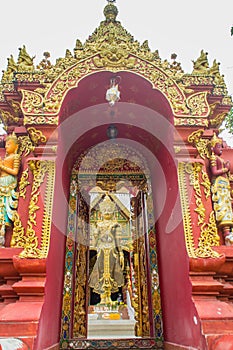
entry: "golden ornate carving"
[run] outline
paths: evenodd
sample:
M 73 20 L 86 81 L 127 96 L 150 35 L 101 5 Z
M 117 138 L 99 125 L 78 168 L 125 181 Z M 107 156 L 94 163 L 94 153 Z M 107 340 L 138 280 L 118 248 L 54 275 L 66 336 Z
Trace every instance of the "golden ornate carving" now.
M 190 185 L 192 185 L 194 189 L 195 193 L 196 209 L 194 210 L 198 215 L 198 225 L 200 225 L 204 223 L 205 219 L 205 213 L 206 211 L 201 198 L 202 197 L 200 185 L 199 176 L 202 169 L 202 164 L 198 163 L 187 163 L 185 168 L 186 172 L 189 174 L 190 181 Z
M 43 102 L 43 96 L 33 91 L 26 90 L 22 90 L 23 97 L 22 100 L 22 108 L 25 114 L 37 114 L 40 110 L 42 114 Z M 25 109 L 25 105 L 26 107 L 26 112 Z
M 221 98 L 223 96 L 227 96 L 228 93 L 226 87 L 221 87 L 217 86 L 212 90 L 212 94 L 220 97 Z M 232 103 L 231 104 L 232 106 Z
M 198 116 L 207 117 L 210 111 L 209 106 L 207 100 L 207 92 L 200 92 L 192 95 L 187 98 L 187 106 L 190 108 L 192 116 Z
M 215 219 L 214 211 L 212 211 L 209 218 L 209 222 L 208 223 L 204 223 L 201 228 L 201 234 L 200 234 L 198 247 L 196 251 L 196 253 L 199 257 L 204 258 L 208 258 L 210 257 L 215 258 L 219 257 L 219 254 L 212 249 L 213 246 L 219 246 L 220 242 L 220 237 L 219 237 Z
M 19 101 L 10 100 L 9 102 L 11 106 L 12 107 L 14 112 L 17 116 L 22 115 L 21 105 Z
M 48 174 L 47 179 L 45 194 L 44 203 L 43 219 L 42 224 L 41 247 L 39 256 L 41 257 L 39 258 L 46 258 L 49 250 L 50 237 L 52 218 L 52 208 L 54 192 L 55 172 L 55 165 L 54 161 L 48 161 L 46 165 L 46 170 Z
M 18 117 L 11 114 L 10 112 L 2 110 L 1 108 L 0 111 L 0 118 L 4 126 L 5 129 L 9 124 L 15 123 L 17 124 L 19 120 L 19 118 Z
M 19 136 L 18 138 L 20 143 L 19 152 L 18 152 L 21 156 L 23 153 L 25 157 L 29 155 L 30 153 L 34 151 L 35 147 L 32 143 L 31 138 L 30 140 L 29 136 Z
M 144 77 L 153 84 L 153 88 L 157 89 L 165 95 L 169 102 L 175 116 L 191 115 L 195 116 L 208 115 L 208 104 L 202 95 L 190 97 L 186 101 L 186 95 L 192 93 L 192 85 L 216 85 L 213 91 L 214 95 L 225 96 L 229 103 L 223 77 L 219 71 L 219 64 L 215 61 L 210 69 L 208 62 L 207 55 L 202 49 L 200 57 L 194 63 L 193 74 L 184 74 L 180 64 L 176 60 L 176 53 L 171 56 L 172 62 L 162 61 L 157 50 L 153 52 L 149 49 L 148 41 L 144 41 L 141 45 L 116 19 L 117 7 L 111 3 L 112 8 L 116 9 L 109 14 L 105 11 L 106 18 L 88 39 L 84 44 L 77 38 L 74 55 L 67 49 L 64 58 L 58 58 L 54 66 L 49 60 L 50 54 L 46 51 L 42 60 L 35 71 L 33 63 L 33 58 L 29 56 L 24 45 L 20 50 L 17 64 L 12 55 L 8 60 L 8 65 L 2 79 L 2 91 L 14 90 L 14 85 L 10 84 L 14 79 L 19 82 L 38 82 L 45 87 L 40 87 L 33 91 L 23 91 L 23 108 L 25 119 L 24 124 L 42 124 L 42 120 L 38 121 L 37 116 L 43 117 L 46 123 L 46 115 L 57 115 L 67 92 L 78 85 L 79 81 L 84 77 L 98 71 L 108 70 L 113 72 L 122 71 L 131 71 Z M 207 126 L 207 121 L 199 121 L 197 125 Z M 50 124 L 56 124 L 55 120 L 50 119 Z M 191 121 L 183 125 L 195 125 Z
M 203 258 L 219 257 L 219 254 L 212 250 L 212 246 L 219 245 L 219 237 L 217 231 L 215 219 L 213 212 L 210 215 L 208 223 L 204 222 L 201 227 L 201 230 L 198 247 L 196 249 L 195 247 L 192 228 L 192 222 L 190 209 L 186 176 L 187 168 L 190 174 L 192 165 L 188 165 L 182 161 L 178 166 L 178 177 L 181 200 L 182 211 L 185 237 L 186 247 L 189 257 L 196 258 L 200 257 Z M 201 197 L 199 197 L 201 201 Z M 199 188 L 198 191 L 199 194 Z
M 188 117 L 186 118 L 174 118 L 174 125 L 177 126 L 195 126 L 208 127 L 209 122 L 208 121 L 207 119 L 203 118 L 192 118 Z
M 201 184 L 204 188 L 204 192 L 207 200 L 210 197 L 211 193 L 211 183 L 209 179 L 209 177 L 205 171 L 203 169 L 202 171 L 202 178 L 203 182 L 201 182 Z
M 37 125 L 41 125 L 45 124 L 50 125 L 58 125 L 58 117 L 50 116 L 25 116 L 24 119 L 24 125 L 32 125 L 30 124 Z
M 209 74 L 209 64 L 207 56 L 209 54 L 207 53 L 202 50 L 201 51 L 199 58 L 195 61 L 193 61 L 194 66 L 192 67 L 194 68 L 192 74 L 196 74 L 207 75 Z
M 21 178 L 19 184 L 19 196 L 25 199 L 26 197 L 26 187 L 31 183 L 28 180 L 29 174 L 29 170 L 28 168 L 26 169 L 22 172 Z
M 202 159 L 209 158 L 210 156 L 210 151 L 208 146 L 209 144 L 209 140 L 207 139 L 202 138 L 204 131 L 205 130 L 201 129 L 199 130 L 198 130 L 189 135 L 188 140 L 188 142 L 192 144 L 198 151 L 199 154 Z
M 209 76 L 202 76 L 196 75 L 186 74 L 182 77 L 182 81 L 183 85 L 188 86 L 192 86 L 192 85 L 196 86 L 201 85 L 213 85 L 213 77 Z
M 33 182 L 30 202 L 29 205 L 29 216 L 27 224 L 27 228 L 25 237 L 26 241 L 25 247 L 23 252 L 21 252 L 20 256 L 25 258 L 34 257 L 38 257 L 39 250 L 38 247 L 38 239 L 35 231 L 32 226 L 36 226 L 36 212 L 41 208 L 37 205 L 40 193 L 40 186 L 44 180 L 45 172 L 42 171 L 41 167 L 41 163 L 38 159 L 37 161 L 31 160 L 29 163 L 29 167 L 33 174 Z
M 11 247 L 13 247 L 24 248 L 25 246 L 26 241 L 25 240 L 25 231 L 18 213 L 15 213 L 14 225 L 13 229 L 13 233 L 11 241 Z
M 141 280 L 141 301 L 142 321 L 142 336 L 145 337 L 149 337 L 150 335 L 150 322 L 149 315 L 148 294 L 148 290 L 147 283 L 145 283 L 147 275 L 146 270 L 146 261 L 145 246 L 144 237 L 141 238 L 143 239 L 139 239 L 139 251 L 140 259 L 139 257 L 140 267 L 140 272 L 139 277 Z
M 34 144 L 38 145 L 39 142 L 45 143 L 47 140 L 45 136 L 43 135 L 42 131 L 38 130 L 33 127 L 29 127 L 27 130 L 30 136 L 30 137 Z
M 133 255 L 132 257 L 134 273 L 135 283 L 135 291 L 133 295 L 133 306 L 135 310 L 135 319 L 137 322 L 135 326 L 135 331 L 137 336 L 141 337 L 150 335 L 149 307 L 148 306 L 148 294 L 147 283 L 144 282 L 148 279 L 147 278 L 145 247 L 145 241 L 143 233 L 142 235 L 143 230 L 142 213 L 141 214 L 142 206 L 141 199 L 139 196 L 134 198 L 132 202 L 132 218 L 133 222 L 132 225 L 135 229 L 135 232 L 133 234 Z
M 59 111 L 62 101 L 69 90 L 77 86 L 81 78 L 91 73 L 103 69 L 103 67 L 96 66 L 97 61 L 103 60 L 100 54 L 97 54 L 93 57 L 79 62 L 75 65 L 67 69 L 54 83 L 44 96 L 35 92 L 30 92 L 26 90 L 22 90 L 23 98 L 22 103 L 22 107 L 26 116 L 33 115 L 56 115 Z M 185 96 L 176 83 L 164 72 L 160 69 L 152 62 L 146 62 L 139 58 L 132 57 L 128 55 L 127 62 L 131 62 L 132 58 L 134 59 L 131 70 L 147 79 L 147 80 L 152 82 L 154 88 L 162 92 L 168 99 L 176 115 L 189 114 L 189 110 L 186 105 Z M 116 71 L 125 69 L 128 65 L 128 63 L 122 61 L 118 62 Z M 113 66 L 108 64 L 105 68 L 114 71 Z
M 86 337 L 87 333 L 86 322 L 86 280 L 87 282 L 86 274 L 86 270 L 87 266 L 86 257 L 87 248 L 85 245 L 79 244 L 77 250 L 78 256 L 77 254 L 76 267 L 76 282 L 75 291 L 74 310 L 75 310 L 74 314 L 74 318 L 73 333 L 75 337 Z
M 87 274 L 87 253 L 89 249 L 88 240 L 88 235 L 89 209 L 85 201 L 81 195 L 79 195 L 78 212 L 78 220 L 84 224 L 79 226 L 77 234 L 79 238 L 79 242 L 82 241 L 82 243 L 77 243 L 77 253 L 75 267 L 75 273 L 74 300 L 74 309 L 73 332 L 73 336 L 78 338 L 87 336 L 87 317 L 86 308 Z M 71 199 L 75 202 L 75 198 Z M 76 206 L 74 209 L 76 210 Z
M 227 106 L 229 105 L 232 106 L 232 97 L 230 96 L 224 96 L 222 100 L 222 104 L 224 105 L 228 105 Z
M 227 112 L 223 112 L 223 113 L 218 114 L 215 118 L 210 120 L 210 124 L 212 127 L 216 127 L 217 128 L 221 126 L 228 113 Z
M 14 74 L 17 72 L 33 72 L 35 69 L 33 63 L 34 56 L 32 59 L 29 55 L 26 50 L 26 48 L 24 44 L 23 47 L 18 49 L 20 50 L 19 51 L 18 60 L 16 64 L 12 54 L 8 59 L 8 63 L 6 71 L 3 71 L 2 82 L 3 83 L 8 82 L 12 82 L 14 78 Z
M 54 165 L 47 161 L 33 160 L 29 160 L 29 167 L 33 174 L 33 182 L 30 202 L 29 205 L 29 215 L 25 237 L 26 242 L 24 247 L 24 251 L 20 253 L 20 257 L 27 258 L 44 258 L 47 253 L 49 240 L 48 236 L 48 232 L 50 232 L 51 216 L 51 210 L 47 211 L 46 203 L 44 208 L 43 223 L 42 240 L 41 238 L 42 245 L 40 250 L 38 247 L 38 240 L 35 229 L 37 222 L 36 218 L 37 212 L 40 208 L 38 205 L 38 202 L 40 194 L 40 186 L 44 181 L 46 173 L 51 171 L 51 168 L 54 169 Z M 52 202 L 53 188 L 47 183 L 47 187 L 46 194 L 50 196 L 50 201 L 46 200 L 45 199 L 45 203 L 51 202 L 49 205 L 51 209 Z M 54 182 L 52 179 L 52 183 Z M 48 217 L 50 214 L 50 218 Z

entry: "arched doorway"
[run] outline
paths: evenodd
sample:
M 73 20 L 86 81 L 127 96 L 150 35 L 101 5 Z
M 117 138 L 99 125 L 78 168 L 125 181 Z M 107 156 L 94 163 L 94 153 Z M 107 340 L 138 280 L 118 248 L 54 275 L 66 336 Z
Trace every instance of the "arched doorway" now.
M 60 114 L 59 125 L 54 136 L 59 135 L 59 146 L 57 150 L 55 191 L 54 196 L 53 223 L 47 267 L 50 275 L 45 287 L 50 291 L 51 298 L 46 297 L 41 319 L 53 316 L 54 326 L 51 330 L 53 338 L 60 339 L 62 302 L 68 309 L 73 310 L 69 303 L 71 299 L 62 300 L 63 290 L 64 265 L 63 258 L 65 251 L 69 206 L 70 183 L 72 170 L 79 157 L 92 147 L 109 139 L 106 132 L 110 124 L 115 124 L 118 130 L 117 143 L 121 140 L 125 143 L 135 143 L 146 161 L 150 170 L 155 219 L 156 235 L 163 319 L 164 340 L 179 343 L 181 338 L 184 344 L 193 344 L 199 336 L 200 331 L 193 324 L 196 313 L 191 297 L 191 286 L 188 275 L 189 268 L 185 244 L 179 194 L 176 164 L 173 139 L 181 141 L 173 125 L 173 115 L 169 103 L 161 93 L 153 89 L 149 83 L 137 75 L 125 73 L 125 80 L 128 84 L 126 89 L 122 90 L 122 99 L 112 110 L 107 103 L 100 103 L 103 101 L 111 72 L 101 72 L 86 77 L 80 81 L 79 86 L 69 91 L 64 100 Z M 146 338 L 141 338 L 141 343 L 133 344 L 135 349 L 161 348 L 156 343 L 155 338 L 151 338 L 145 344 Z M 67 338 L 64 342 L 64 348 L 77 348 L 77 341 L 69 337 L 69 317 L 65 326 Z M 40 322 L 40 345 L 44 340 L 43 334 L 47 334 L 48 327 L 45 322 Z M 101 77 L 107 77 L 106 84 L 102 84 Z M 81 338 L 79 346 L 87 346 L 86 339 L 83 344 Z M 129 342 L 125 345 L 121 344 L 120 348 L 129 348 Z
M 69 211 L 67 233 L 61 340 L 62 347 L 85 348 L 89 345 L 92 349 L 99 348 L 100 342 L 106 348 L 137 348 L 147 349 L 162 346 L 163 335 L 156 244 L 155 222 L 151 184 L 151 174 L 145 158 L 139 151 L 128 144 L 114 140 L 101 143 L 84 152 L 76 161 L 72 171 L 70 186 Z

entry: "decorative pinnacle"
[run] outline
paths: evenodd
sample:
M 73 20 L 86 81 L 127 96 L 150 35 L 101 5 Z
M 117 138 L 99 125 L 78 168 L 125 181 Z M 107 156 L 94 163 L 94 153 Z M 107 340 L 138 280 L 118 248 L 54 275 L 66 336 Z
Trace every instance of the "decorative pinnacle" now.
M 104 14 L 106 18 L 106 21 L 109 22 L 115 22 L 116 20 L 116 18 L 118 14 L 118 10 L 116 6 L 113 4 L 117 1 L 115 0 L 107 0 L 108 4 L 105 6 L 104 10 Z

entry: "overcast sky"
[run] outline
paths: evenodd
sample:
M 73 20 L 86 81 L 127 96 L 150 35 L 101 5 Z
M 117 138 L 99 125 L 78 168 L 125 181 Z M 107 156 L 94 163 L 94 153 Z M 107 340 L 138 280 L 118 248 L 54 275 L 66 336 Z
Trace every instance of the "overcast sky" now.
M 233 23 L 233 0 L 216 1 L 210 0 L 196 0 L 192 2 L 185 0 L 117 0 L 116 2 L 119 12 L 118 18 L 124 26 L 140 43 L 147 39 L 152 50 L 158 49 L 162 59 L 169 59 L 172 52 L 178 54 L 177 60 L 181 62 L 183 69 L 190 74 L 192 70 L 192 61 L 198 57 L 202 48 L 208 53 L 210 66 L 215 58 L 221 63 L 220 70 L 225 76 L 229 94 L 233 95 L 233 38 L 230 34 L 230 30 Z M 25 44 L 30 55 L 36 55 L 35 61 L 36 65 L 43 58 L 43 51 L 49 51 L 51 55 L 51 61 L 55 62 L 56 58 L 63 57 L 67 48 L 73 50 L 77 38 L 84 42 L 104 18 L 103 9 L 107 2 L 106 0 L 68 0 L 64 1 L 50 0 L 33 1 L 29 0 L 1 1 L 1 16 L 0 27 L 1 31 L 0 42 L 1 53 L 0 58 L 1 70 L 6 68 L 8 58 L 12 53 L 16 61 L 18 56 L 18 48 Z

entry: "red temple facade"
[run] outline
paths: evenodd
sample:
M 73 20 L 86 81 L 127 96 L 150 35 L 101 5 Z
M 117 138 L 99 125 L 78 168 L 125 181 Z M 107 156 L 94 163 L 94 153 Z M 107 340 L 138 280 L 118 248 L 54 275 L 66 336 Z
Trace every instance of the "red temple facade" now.
M 53 66 L 47 53 L 37 68 L 24 47 L 20 49 L 18 62 L 11 56 L 1 82 L 0 115 L 7 134 L 17 136 L 21 164 L 18 176 L 18 206 L 10 227 L 5 229 L 5 245 L 0 250 L 0 348 L 12 343 L 12 349 L 198 349 L 233 350 L 233 246 L 231 242 L 232 219 L 221 218 L 231 209 L 224 209 L 232 180 L 227 159 L 233 164 L 233 151 L 224 143 L 219 157 L 220 167 L 215 160 L 215 146 L 222 142 L 217 137 L 221 124 L 232 106 L 218 63 L 209 64 L 207 54 L 203 51 L 195 62 L 192 73 L 185 73 L 173 54 L 171 62 L 161 60 L 158 51 L 151 52 L 146 40 L 142 45 L 132 37 L 117 19 L 118 9 L 110 2 L 104 9 L 105 19 L 83 45 L 78 39 L 73 52 L 67 50 L 64 58 L 59 58 Z M 227 186 L 213 192 L 213 181 L 220 176 L 226 180 Z M 2 135 L 0 152 L 3 158 L 6 135 Z M 224 195 L 216 202 L 217 191 Z M 118 229 L 117 240 L 112 229 Z M 221 175 L 221 168 L 226 175 Z

